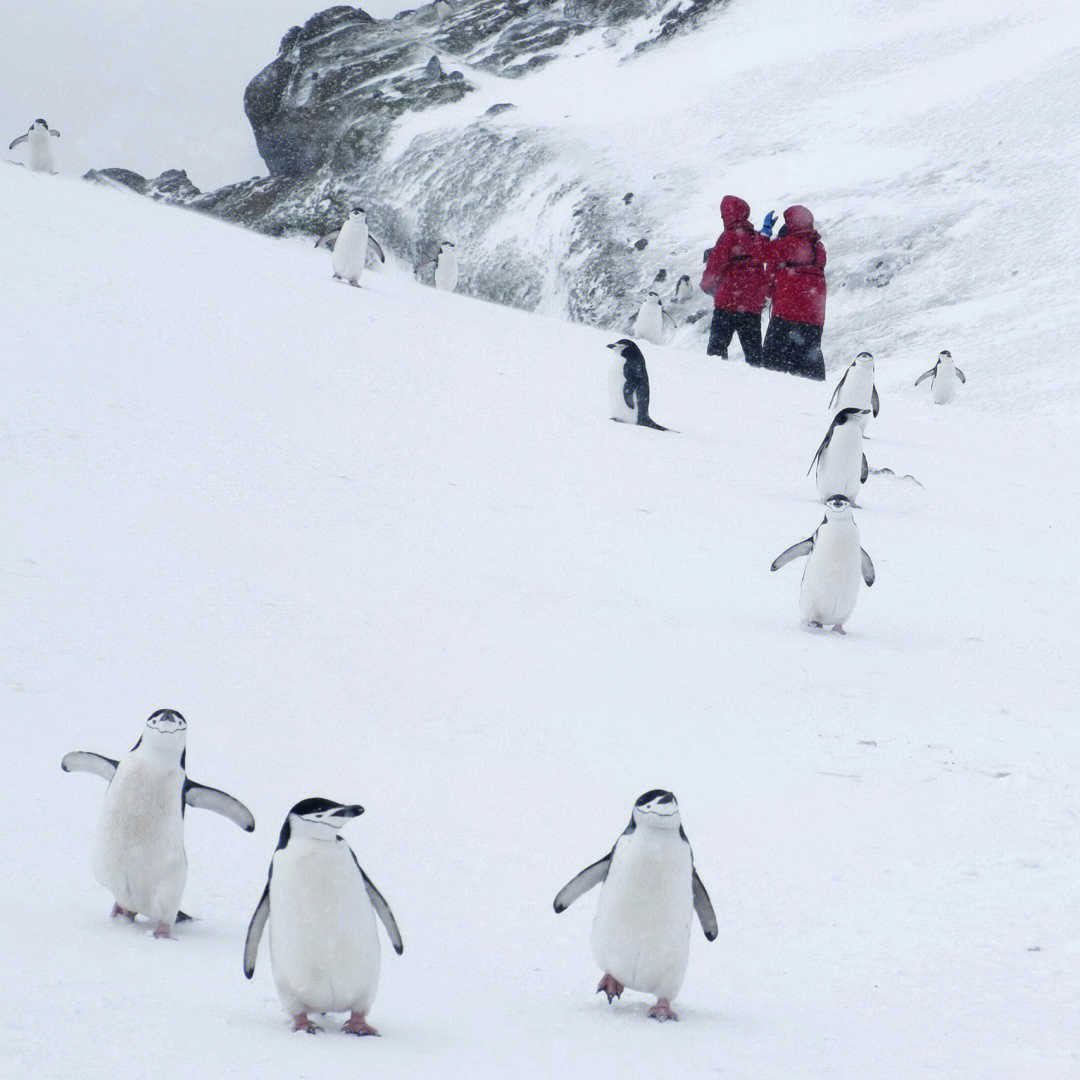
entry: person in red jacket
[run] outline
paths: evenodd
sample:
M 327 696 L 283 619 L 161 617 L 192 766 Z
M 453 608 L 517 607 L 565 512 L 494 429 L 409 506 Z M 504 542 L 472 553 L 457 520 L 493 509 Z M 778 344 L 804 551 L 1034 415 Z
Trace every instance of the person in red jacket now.
M 709 254 L 700 286 L 703 291 L 714 297 L 714 309 L 707 354 L 727 358 L 727 349 L 733 335 L 737 331 L 746 362 L 755 366 L 762 364 L 761 317 L 769 289 L 765 263 L 774 214 L 767 217 L 760 235 L 749 222 L 750 207 L 743 199 L 729 195 L 720 202 L 724 230 Z
M 785 226 L 768 246 L 767 267 L 772 293 L 772 310 L 763 350 L 763 366 L 821 381 L 825 380 L 825 369 L 820 345 L 825 315 L 826 287 L 824 272 L 826 252 L 816 231 L 812 214 L 805 206 L 795 205 L 784 211 Z

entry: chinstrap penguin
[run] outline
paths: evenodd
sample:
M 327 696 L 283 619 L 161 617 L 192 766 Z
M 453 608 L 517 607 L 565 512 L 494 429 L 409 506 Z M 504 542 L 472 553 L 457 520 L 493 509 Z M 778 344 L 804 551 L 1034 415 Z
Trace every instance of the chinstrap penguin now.
M 850 500 L 837 493 L 826 502 L 825 518 L 812 536 L 790 547 L 775 559 L 770 568 L 774 572 L 798 557 L 807 556 L 800 591 L 800 611 L 803 622 L 811 627 L 819 629 L 828 623 L 836 633 L 844 634 L 843 625 L 853 612 L 857 599 L 860 576 L 868 587 L 875 582 L 875 571 L 869 555 L 861 548 L 859 532 L 853 519 Z
M 834 494 L 844 495 L 854 507 L 860 487 L 868 478 L 868 465 L 863 449 L 863 436 L 860 418 L 869 415 L 869 409 L 844 408 L 835 414 L 823 440 L 813 458 L 808 473 L 816 468 L 816 482 L 820 498 L 824 503 Z
M 855 360 L 848 366 L 833 392 L 829 404 L 830 410 L 838 410 L 849 407 L 867 410 L 876 418 L 879 412 L 879 399 L 875 383 L 874 359 L 871 353 L 863 351 L 859 353 Z M 867 417 L 863 417 L 861 427 L 865 430 Z
M 9 145 L 9 151 L 23 143 L 27 144 L 29 155 L 29 167 L 34 171 L 54 173 L 55 169 L 50 138 L 60 138 L 60 131 L 50 128 L 44 119 L 37 118 L 30 126 L 27 132 L 13 140 Z
M 672 297 L 672 303 L 682 303 L 690 299 L 695 295 L 692 283 L 689 274 L 684 274 L 677 280 Z
M 361 207 L 354 207 L 343 224 L 333 244 L 332 255 L 332 263 L 335 280 L 343 280 L 356 287 L 364 269 L 368 247 L 372 249 L 381 262 L 385 264 L 385 256 L 379 243 L 369 234 L 365 210 Z
M 403 953 L 402 938 L 388 904 L 360 866 L 350 846 L 338 833 L 347 821 L 364 813 L 362 806 L 345 805 L 322 798 L 307 798 L 294 805 L 287 815 L 270 865 L 267 883 L 250 922 L 245 943 L 243 963 L 245 977 L 252 978 L 262 931 L 269 921 L 269 948 L 274 979 L 281 1002 L 293 1021 L 293 1030 L 315 1033 L 321 1030 L 307 1013 L 350 1012 L 342 1031 L 357 1035 L 379 1035 L 365 1020 L 376 994 L 380 968 L 380 944 L 375 921 L 377 913 L 397 954 Z
M 692 915 L 695 911 L 708 941 L 717 938 L 717 920 L 707 892 L 694 866 L 692 851 L 681 823 L 677 801 L 671 792 L 655 788 L 636 799 L 629 824 L 606 857 L 584 869 L 559 892 L 554 901 L 555 913 L 560 913 L 588 890 L 602 883 L 591 935 L 593 956 L 604 973 L 596 992 L 606 993 L 609 1003 L 627 988 L 657 996 L 648 1016 L 659 1020 L 678 1019 L 671 1006 L 683 982 L 688 960 Z
M 443 291 L 453 292 L 456 288 L 459 274 L 457 261 L 453 243 L 445 240 L 440 246 L 434 260 L 434 279 L 436 288 Z
M 662 345 L 664 334 L 664 319 L 667 318 L 674 326 L 674 320 L 665 310 L 660 296 L 654 291 L 649 291 L 636 316 L 633 329 L 633 336 L 657 345 Z
M 611 406 L 613 412 L 612 419 L 619 422 L 635 424 L 663 431 L 669 430 L 651 419 L 649 414 L 650 394 L 650 385 L 644 357 L 636 343 L 624 337 L 606 347 L 617 351 L 617 356 L 610 370 L 609 383 Z
M 242 803 L 220 790 L 199 785 L 186 776 L 186 720 L 176 710 L 164 709 L 154 712 L 146 722 L 144 732 L 129 753 L 118 761 L 88 751 L 65 754 L 60 767 L 66 772 L 90 772 L 109 781 L 100 816 L 93 863 L 94 877 L 115 896 L 112 914 L 133 920 L 137 912 L 155 923 L 154 937 L 169 938 L 175 921 L 188 918 L 178 911 L 185 884 L 187 865 L 183 836 L 185 808 L 189 806 L 215 811 L 250 833 L 255 827 L 253 815 Z
M 932 378 L 931 388 L 933 400 L 940 405 L 951 402 L 956 397 L 956 378 L 962 383 L 966 383 L 966 378 L 963 372 L 955 365 L 950 350 L 942 350 L 939 355 L 934 367 L 920 375 L 914 385 L 917 386 L 927 378 Z

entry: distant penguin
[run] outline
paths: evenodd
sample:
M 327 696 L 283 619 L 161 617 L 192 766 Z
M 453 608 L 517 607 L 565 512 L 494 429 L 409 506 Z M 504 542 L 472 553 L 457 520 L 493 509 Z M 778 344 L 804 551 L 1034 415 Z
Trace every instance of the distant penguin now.
M 824 519 L 812 536 L 789 548 L 774 560 L 770 569 L 776 571 L 797 557 L 808 556 L 801 583 L 800 610 L 803 622 L 816 629 L 830 623 L 834 632 L 844 634 L 843 625 L 852 614 L 857 600 L 860 575 L 867 586 L 872 586 L 875 580 L 875 571 L 869 555 L 861 548 L 859 532 L 852 516 L 850 501 L 838 493 L 827 501 Z
M 440 245 L 434 261 L 434 275 L 435 287 L 443 291 L 453 292 L 456 288 L 459 274 L 457 261 L 453 242 L 445 241 Z
M 865 483 L 868 475 L 868 466 L 863 450 L 863 435 L 859 418 L 869 415 L 869 409 L 844 408 L 835 414 L 823 440 L 815 454 L 808 472 L 816 467 L 816 483 L 820 498 L 824 503 L 833 495 L 843 495 L 854 507 L 861 484 Z
M 933 379 L 931 386 L 933 400 L 940 405 L 953 401 L 956 395 L 956 379 L 966 384 L 965 374 L 954 364 L 950 350 L 942 350 L 933 368 L 922 374 L 913 385 L 917 386 L 928 377 Z
M 830 399 L 829 408 L 835 410 L 851 407 L 867 410 L 876 418 L 879 411 L 879 399 L 875 383 L 874 359 L 870 352 L 860 352 L 856 358 L 848 367 L 838 383 Z M 865 431 L 865 418 L 864 416 L 862 426 Z
M 332 262 L 335 280 L 344 280 L 357 287 L 364 268 L 369 245 L 381 262 L 385 263 L 385 256 L 378 242 L 370 236 L 366 220 L 366 211 L 361 207 L 354 207 L 344 222 L 333 245 Z
M 629 824 L 606 857 L 584 869 L 559 892 L 554 901 L 555 913 L 560 913 L 585 892 L 603 883 L 592 928 L 592 952 L 604 974 L 596 991 L 605 993 L 609 1003 L 627 988 L 656 996 L 657 1000 L 647 1015 L 658 1020 L 679 1019 L 670 1007 L 683 982 L 688 960 L 692 915 L 696 912 L 707 940 L 714 941 L 718 933 L 717 920 L 707 892 L 695 868 L 692 851 L 681 823 L 677 801 L 671 792 L 655 788 L 635 801 Z
M 254 831 L 254 818 L 245 806 L 225 792 L 195 783 L 186 776 L 186 721 L 180 713 L 164 708 L 149 716 L 143 733 L 130 752 L 118 761 L 89 752 L 73 752 L 65 755 L 60 766 L 66 772 L 90 772 L 109 781 L 100 817 L 93 865 L 95 878 L 114 895 L 113 917 L 124 916 L 133 920 L 137 912 L 156 924 L 154 936 L 167 939 L 177 918 L 186 878 L 187 863 L 183 839 L 185 807 L 192 806 L 217 812 L 249 832 Z
M 689 274 L 684 274 L 678 280 L 675 287 L 672 298 L 672 303 L 682 303 L 692 298 L 694 291 Z
M 50 137 L 59 139 L 60 131 L 50 128 L 44 119 L 38 118 L 32 123 L 27 132 L 13 140 L 9 145 L 9 151 L 22 143 L 27 143 L 29 154 L 29 167 L 34 171 L 54 173 L 55 169 Z
M 269 920 L 271 966 L 278 993 L 295 1031 L 320 1032 L 307 1013 L 350 1012 L 342 1031 L 357 1035 L 379 1035 L 365 1020 L 377 990 L 380 968 L 380 944 L 374 916 L 380 917 L 396 953 L 403 953 L 402 937 L 387 902 L 361 868 L 350 846 L 338 833 L 343 824 L 364 812 L 361 806 L 340 804 L 323 798 L 307 798 L 294 805 L 286 817 L 269 870 L 268 881 L 248 927 L 243 962 L 245 976 L 252 979 L 262 933 Z
M 640 425 L 663 431 L 668 430 L 651 419 L 649 414 L 650 394 L 650 385 L 644 357 L 639 347 L 632 340 L 624 338 L 608 345 L 609 349 L 616 350 L 617 356 L 610 370 L 609 384 L 612 418 L 620 422 Z
M 660 296 L 654 291 L 650 291 L 643 302 L 635 319 L 633 330 L 634 336 L 658 345 L 663 345 L 664 327 L 665 317 L 674 325 L 674 320 L 665 310 Z

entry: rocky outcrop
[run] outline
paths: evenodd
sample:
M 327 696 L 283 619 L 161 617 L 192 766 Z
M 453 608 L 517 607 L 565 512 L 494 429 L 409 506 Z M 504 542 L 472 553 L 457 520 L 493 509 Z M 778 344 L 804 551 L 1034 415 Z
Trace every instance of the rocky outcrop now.
M 393 137 L 404 117 L 459 103 L 491 79 L 520 80 L 554 60 L 577 35 L 607 27 L 628 54 L 673 36 L 728 0 L 506 0 L 462 0 L 442 22 L 431 5 L 378 21 L 359 8 L 340 6 L 322 12 L 284 34 L 277 57 L 251 80 L 244 95 L 244 107 L 270 175 L 202 194 L 176 170 L 151 180 L 114 168 L 87 175 L 102 182 L 123 184 L 150 197 L 174 201 L 271 234 L 320 234 L 339 226 L 349 207 L 362 198 L 376 236 L 396 255 L 416 263 L 443 240 L 453 238 L 462 257 L 459 289 L 484 298 L 614 326 L 626 326 L 657 267 L 643 255 L 655 226 L 637 202 L 626 200 L 617 178 L 591 175 L 588 160 L 571 159 L 549 132 L 523 129 L 514 119 L 514 106 L 506 101 L 438 125 L 402 145 Z

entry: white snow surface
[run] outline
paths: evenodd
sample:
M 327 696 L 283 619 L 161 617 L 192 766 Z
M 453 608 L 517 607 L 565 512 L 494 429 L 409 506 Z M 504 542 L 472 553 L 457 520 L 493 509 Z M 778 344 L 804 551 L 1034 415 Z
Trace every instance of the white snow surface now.
M 289 1077 L 727 1077 L 737 1080 L 1075 1079 L 1080 1071 L 1080 754 L 1076 734 L 1077 581 L 1076 262 L 1069 222 L 1078 159 L 1076 19 L 1050 20 L 1050 3 L 864 5 L 735 0 L 731 15 L 764 27 L 792 95 L 816 69 L 833 118 L 812 155 L 777 136 L 779 167 L 850 193 L 852 244 L 942 227 L 935 250 L 859 307 L 830 306 L 844 349 L 875 351 L 882 407 L 864 446 L 873 469 L 855 517 L 878 574 L 840 637 L 798 626 L 799 562 L 770 575 L 769 562 L 823 518 L 807 465 L 827 426 L 829 388 L 672 348 L 646 347 L 658 433 L 608 421 L 609 335 L 419 287 L 402 268 L 369 266 L 359 290 L 330 281 L 329 255 L 72 179 L 0 167 L 4 403 L 0 414 L 3 757 L 2 952 L 10 1001 L 0 1028 L 5 1075 L 36 1078 Z M 251 984 L 241 974 L 242 943 L 286 809 L 311 794 L 366 806 L 345 833 L 403 929 L 404 956 L 385 950 L 372 1039 L 292 1034 L 277 1001 L 265 946 Z M 642 995 L 606 1005 L 588 947 L 595 892 L 556 917 L 554 893 L 613 844 L 637 795 L 653 786 L 673 789 L 721 930 L 710 945 L 695 924 L 678 1025 L 647 1022 Z M 66 750 L 123 754 L 158 707 L 185 713 L 191 777 L 234 793 L 256 813 L 254 836 L 195 808 L 187 814 L 188 880 L 182 907 L 199 918 L 165 943 L 107 917 L 111 900 L 89 873 L 102 781 L 59 771 Z M 969 379 L 948 407 L 912 383 L 947 346 Z M 752 116 L 754 94 L 780 94 L 759 72 L 743 88 L 744 131 L 787 123 L 776 109 Z M 927 183 L 930 150 L 953 140 L 956 158 Z M 640 61 L 656 74 L 691 37 Z M 878 103 L 864 95 L 871 52 L 881 71 Z M 847 147 L 845 133 L 874 124 L 880 138 Z M 835 34 L 800 18 L 815 7 Z

